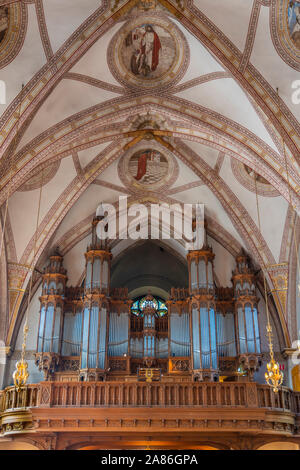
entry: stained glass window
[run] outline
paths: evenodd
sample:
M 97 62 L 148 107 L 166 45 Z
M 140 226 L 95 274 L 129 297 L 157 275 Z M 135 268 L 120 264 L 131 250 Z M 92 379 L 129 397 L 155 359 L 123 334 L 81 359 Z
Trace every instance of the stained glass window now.
M 136 298 L 133 302 L 131 309 L 132 314 L 136 315 L 137 316 L 143 316 L 143 310 L 148 307 L 153 308 L 157 311 L 156 312 L 157 316 L 162 317 L 166 314 L 167 314 L 168 310 L 166 304 L 164 300 L 158 297 L 152 297 L 152 295 L 150 300 L 148 296 L 144 296 L 137 299 Z

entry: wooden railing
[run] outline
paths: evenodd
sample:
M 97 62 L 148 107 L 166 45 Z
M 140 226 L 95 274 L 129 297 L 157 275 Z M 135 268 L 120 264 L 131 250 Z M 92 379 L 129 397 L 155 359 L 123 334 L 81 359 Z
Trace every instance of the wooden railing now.
M 294 392 L 283 387 L 276 395 L 270 387 L 253 383 L 154 383 L 132 382 L 40 382 L 42 383 L 29 385 L 19 393 L 12 387 L 0 392 L 0 407 L 2 395 L 2 410 L 12 409 L 20 407 L 198 407 L 243 408 L 265 408 L 291 412 L 295 414 L 300 414 L 300 392 Z
M 300 414 L 300 392 L 294 392 L 294 396 L 295 406 L 295 412 L 298 414 Z
M 38 396 L 39 388 L 39 384 L 29 385 L 22 389 L 18 392 L 14 387 L 10 387 L 0 392 L 0 412 L 5 410 L 12 409 L 22 408 L 33 407 L 39 406 Z

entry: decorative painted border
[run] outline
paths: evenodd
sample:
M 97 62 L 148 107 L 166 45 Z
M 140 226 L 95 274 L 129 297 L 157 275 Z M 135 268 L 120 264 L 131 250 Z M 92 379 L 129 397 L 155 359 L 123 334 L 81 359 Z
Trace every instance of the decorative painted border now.
M 256 193 L 256 186 L 254 180 L 247 172 L 245 168 L 243 163 L 231 157 L 231 168 L 234 175 L 237 180 L 240 184 L 253 193 Z M 280 196 L 280 193 L 269 184 L 265 184 L 257 180 L 257 193 L 262 196 L 269 197 L 275 197 Z
M 48 32 L 43 3 L 43 0 L 35 0 L 35 5 L 38 23 L 41 39 L 44 50 L 46 56 L 48 61 L 52 58 L 53 54 L 53 52 Z
M 190 59 L 190 53 L 187 41 L 180 29 L 166 16 L 162 15 L 158 16 L 150 15 L 136 18 L 127 22 L 114 36 L 110 42 L 107 51 L 107 60 L 109 68 L 113 76 L 124 86 L 131 89 L 139 90 L 143 88 L 150 91 L 158 89 L 161 91 L 165 88 L 180 82 L 188 67 Z M 119 57 L 119 48 L 125 34 L 132 28 L 141 23 L 152 23 L 157 25 L 168 31 L 171 35 L 176 45 L 176 57 L 173 66 L 165 73 L 162 76 L 152 80 L 142 80 L 133 76 L 130 72 L 122 73 L 121 64 L 121 60 Z M 118 55 L 118 60 L 115 59 Z
M 286 140 L 288 157 L 291 161 L 299 159 L 299 151 L 297 145 L 300 140 L 297 133 L 293 133 L 291 127 L 299 130 L 299 124 L 284 102 L 250 63 L 242 76 L 236 69 L 241 60 L 241 53 L 217 27 L 194 6 L 191 0 L 186 0 L 188 19 L 177 9 L 176 1 L 160 0 L 163 5 L 182 21 L 183 25 L 205 44 L 208 49 L 212 51 L 224 66 L 230 70 L 235 78 L 256 101 L 258 105 L 262 107 L 270 120 L 271 125 L 275 127 Z M 74 54 L 74 43 L 72 47 L 72 64 L 95 39 L 94 34 L 85 41 L 86 37 L 82 33 L 92 21 L 97 22 L 92 29 L 97 29 L 97 37 L 101 36 L 115 21 L 119 21 L 120 17 L 134 4 L 132 0 L 126 3 L 120 0 L 120 11 L 114 13 L 112 18 L 102 24 L 103 17 L 95 17 L 98 11 L 84 22 L 81 26 L 55 55 L 55 61 L 59 69 L 53 80 L 57 83 L 63 74 L 70 67 L 67 49 L 73 41 L 82 38 L 80 54 Z M 49 65 L 42 68 L 24 89 L 23 100 L 24 106 L 21 119 L 18 119 L 18 123 L 28 125 L 28 116 L 34 114 L 36 107 L 44 98 L 48 88 L 53 89 L 53 84 Z M 7 148 L 16 131 L 16 120 L 14 112 L 18 107 L 19 95 L 8 108 L 1 118 L 2 131 L 0 137 L 3 142 L 3 151 Z M 279 107 L 284 116 L 280 123 L 276 117 Z M 105 0 L 103 5 L 99 10 L 103 11 L 108 6 Z M 226 59 L 223 51 L 226 51 Z M 195 27 L 193 22 L 198 23 Z M 27 100 L 31 103 L 29 107 Z M 102 25 L 99 26 L 99 20 Z M 268 97 L 266 100 L 266 92 Z
M 37 167 L 33 174 L 18 190 L 18 191 L 22 192 L 36 190 L 34 189 L 39 189 L 42 185 L 44 186 L 52 180 L 56 174 L 60 166 L 61 160 L 59 160 L 47 166 L 42 172 L 41 167 Z
M 102 125 L 109 126 L 111 136 L 110 140 L 120 134 L 120 128 L 116 133 L 112 125 L 118 119 L 126 119 L 130 115 L 147 111 L 157 112 L 164 115 L 172 113 L 182 118 L 188 125 L 190 130 L 191 125 L 195 125 L 199 132 L 192 131 L 195 138 L 200 132 L 203 137 L 203 131 L 199 131 L 204 125 L 209 135 L 218 134 L 217 140 L 225 146 L 219 149 L 228 153 L 233 146 L 233 141 L 238 139 L 239 143 L 234 156 L 244 162 L 272 183 L 281 194 L 288 199 L 289 193 L 284 180 L 283 157 L 279 155 L 250 131 L 219 114 L 183 99 L 164 96 L 164 106 L 160 95 L 138 97 L 134 95 L 113 99 L 78 113 L 47 130 L 21 149 L 14 161 L 18 162 L 19 173 L 12 181 L 15 191 L 24 181 L 23 176 L 28 175 L 39 162 L 46 159 L 46 153 L 53 155 L 53 149 L 56 154 L 60 146 L 60 152 L 70 139 L 74 142 L 69 148 L 68 155 L 75 146 L 74 138 L 78 139 L 84 132 L 85 140 L 91 135 L 94 139 L 95 127 Z M 295 173 L 294 168 L 289 166 L 291 188 L 299 187 L 299 175 Z M 181 128 L 172 132 L 187 134 L 187 129 Z M 294 204 L 299 204 L 299 200 L 296 194 L 292 194 Z M 207 135 L 205 142 L 209 145 L 212 139 Z M 3 188 L 1 198 L 5 197 L 7 188 Z M 38 153 L 33 149 L 38 143 Z M 93 118 L 91 122 L 87 119 L 89 115 Z M 262 166 L 261 157 L 266 161 Z M 5 176 L 2 180 L 3 186 L 5 185 Z M 106 137 L 108 137 L 109 132 L 105 131 Z M 54 132 L 56 141 L 52 138 Z M 226 142 L 229 137 L 231 143 Z M 244 154 L 247 147 L 247 156 Z
M 243 74 L 249 62 L 250 57 L 252 52 L 256 34 L 259 17 L 261 7 L 261 3 L 257 0 L 254 0 L 249 24 L 248 31 L 246 39 L 245 47 L 241 62 L 239 68 L 239 69 Z
M 175 94 L 183 91 L 192 87 L 194 87 L 213 80 L 228 78 L 233 78 L 230 76 L 232 75 L 227 72 L 214 72 L 206 74 L 205 74 L 195 78 L 182 83 L 174 87 L 170 90 L 169 89 L 170 93 Z
M 7 256 L 8 261 L 17 262 L 17 255 L 13 231 L 10 218 L 9 209 L 6 216 L 5 237 L 5 241 Z
M 25 38 L 26 34 L 28 21 L 28 17 L 27 8 L 25 4 L 19 2 L 12 5 L 6 7 L 9 8 L 9 26 L 7 31 L 0 45 L 0 69 L 5 67 L 14 60 L 20 51 L 24 43 Z
M 276 50 L 280 57 L 291 67 L 297 70 L 300 70 L 300 49 L 298 49 L 292 40 L 289 33 L 287 21 L 288 13 L 288 4 L 289 0 L 271 0 L 270 17 L 270 30 L 273 43 Z
M 248 247 L 252 257 L 259 265 L 272 264 L 276 261 L 266 241 L 245 207 L 243 206 L 238 198 L 219 175 L 195 152 L 182 141 L 178 138 L 178 145 L 173 151 L 175 155 L 193 171 L 216 196 L 226 212 L 235 228 Z

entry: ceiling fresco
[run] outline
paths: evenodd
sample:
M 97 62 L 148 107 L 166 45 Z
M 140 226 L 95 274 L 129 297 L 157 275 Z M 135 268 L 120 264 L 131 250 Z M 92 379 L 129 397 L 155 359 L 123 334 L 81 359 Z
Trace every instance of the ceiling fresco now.
M 272 2 L 271 17 L 271 25 L 274 44 L 282 59 L 295 69 L 300 70 L 300 2 L 297 0 L 281 0 L 283 1 Z
M 119 161 L 118 172 L 121 180 L 125 186 L 132 191 L 140 192 L 145 195 L 145 191 L 151 192 L 159 190 L 163 186 L 165 190 L 176 182 L 179 170 L 178 165 L 176 160 L 170 151 L 166 149 L 162 149 L 160 145 L 156 142 L 149 142 L 149 146 L 145 148 L 145 142 L 143 141 L 126 152 Z
M 20 51 L 25 39 L 27 24 L 27 11 L 25 6 L 21 3 L 16 3 L 14 4 L 0 6 L 0 68 L 7 66 L 17 55 Z
M 174 23 L 161 16 L 156 16 L 144 15 L 125 24 L 116 34 L 109 45 L 108 52 L 108 61 L 111 70 L 116 79 L 127 86 L 138 87 L 149 89 L 160 88 L 178 82 L 186 70 L 189 62 L 189 50 L 188 45 L 183 35 Z

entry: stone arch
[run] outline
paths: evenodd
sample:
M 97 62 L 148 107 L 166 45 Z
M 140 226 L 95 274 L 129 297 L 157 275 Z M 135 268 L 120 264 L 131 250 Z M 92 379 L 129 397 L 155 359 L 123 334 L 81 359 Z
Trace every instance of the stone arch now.
M 223 117 L 217 113 L 179 98 L 166 97 L 164 105 L 160 104 L 157 97 L 150 95 L 145 95 L 134 102 L 129 97 L 116 98 L 78 113 L 62 121 L 37 137 L 19 151 L 16 157 L 18 161 L 18 173 L 11 178 L 10 189 L 10 194 L 23 185 L 38 165 L 42 164 L 46 166 L 58 159 L 70 154 L 70 144 L 74 152 L 83 135 L 89 138 L 95 135 L 95 131 L 101 135 L 101 126 L 104 126 L 102 132 L 105 139 L 127 139 L 142 134 L 138 131 L 130 132 L 123 124 L 123 129 L 115 125 L 116 120 L 127 119 L 134 114 L 150 111 L 157 112 L 164 116 L 172 116 L 176 121 L 181 120 L 180 125 L 166 130 L 165 135 L 176 138 L 180 137 L 184 139 L 196 141 L 213 147 L 244 163 L 265 178 L 288 200 L 290 195 L 286 179 L 283 177 L 284 159 L 260 139 L 246 129 L 229 119 Z M 296 173 L 294 167 L 290 165 L 289 172 L 289 179 L 293 204 L 299 205 L 296 188 L 300 181 L 299 177 Z M 0 196 L 1 202 L 5 200 L 8 188 L 8 180 L 4 176 Z M 102 142 L 97 136 L 97 144 Z M 73 126 L 70 132 L 70 122 Z M 190 128 L 189 132 L 186 127 Z
M 268 450 L 266 451 L 273 450 L 289 450 L 287 451 L 296 450 L 300 450 L 300 447 L 298 443 L 278 440 L 279 441 L 274 441 L 261 445 L 254 450 Z
M 254 259 L 259 260 L 261 264 L 272 264 L 273 259 L 262 236 L 258 233 L 257 228 L 245 209 L 233 195 L 227 185 L 222 183 L 222 191 L 227 194 L 226 198 L 212 182 L 211 178 L 215 179 L 215 175 L 205 162 L 198 161 L 197 166 L 194 157 L 184 155 L 173 148 L 173 152 L 183 161 L 187 163 L 200 178 L 204 178 L 204 180 L 209 187 L 217 196 L 224 208 L 230 215 L 231 220 L 233 224 L 241 234 L 242 238 L 246 240 Z M 110 155 L 107 148 L 101 153 L 105 152 L 106 159 L 102 166 L 97 162 L 93 161 L 90 170 L 90 178 L 84 182 L 80 182 L 81 189 L 79 189 L 79 180 L 77 177 L 71 184 L 68 191 L 64 191 L 66 198 L 69 190 L 73 194 L 66 206 L 62 206 L 64 197 L 60 196 L 59 200 L 52 207 L 50 211 L 56 217 L 51 223 L 51 228 L 49 227 L 47 236 L 38 247 L 35 263 L 39 259 L 52 236 L 57 226 L 81 194 L 96 176 L 113 161 L 121 155 L 124 150 L 123 142 L 118 140 L 109 146 Z M 20 262 L 29 264 L 32 255 L 33 243 L 34 238 L 32 238 L 25 251 Z M 261 241 L 261 247 L 265 246 L 265 252 L 257 249 L 256 242 L 249 237 L 249 232 L 243 224 L 247 223 L 250 229 L 256 233 L 256 235 Z M 8 334 L 9 341 L 12 336 L 18 310 L 14 310 Z M 39 227 L 37 240 L 39 245 L 39 239 L 42 235 L 44 230 L 47 225 L 47 218 L 50 220 L 47 214 Z M 285 335 L 287 345 L 289 345 L 289 337 L 285 322 L 281 319 Z M 243 223 L 242 225 L 238 214 L 244 213 Z M 231 204 L 229 205 L 227 199 L 231 199 Z M 280 316 L 282 314 L 280 308 L 278 308 Z M 27 278 L 24 284 L 25 289 L 27 282 Z M 262 254 L 265 258 L 263 261 Z M 94 165 L 94 173 L 92 170 Z M 218 181 L 221 178 L 217 177 Z
M 41 450 L 41 447 L 37 446 L 35 442 L 33 445 L 33 443 L 27 440 L 17 439 L 12 439 L 6 438 L 8 439 L 0 439 L 0 451 L 3 450 L 8 450 L 12 451 L 21 450 Z

